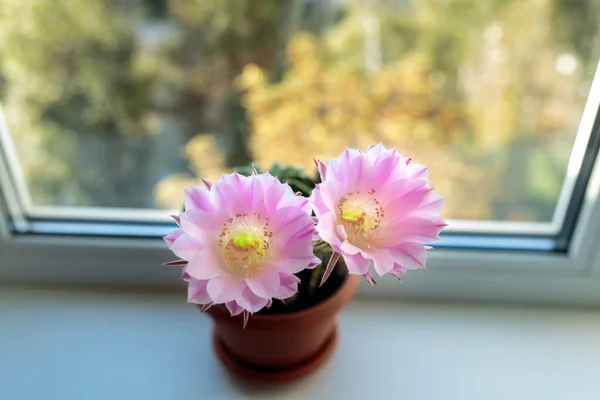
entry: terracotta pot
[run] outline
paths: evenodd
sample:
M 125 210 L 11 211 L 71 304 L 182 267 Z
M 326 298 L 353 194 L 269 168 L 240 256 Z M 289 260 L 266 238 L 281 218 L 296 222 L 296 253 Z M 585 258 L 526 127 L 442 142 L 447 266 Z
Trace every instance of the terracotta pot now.
M 224 365 L 237 374 L 253 379 L 267 381 L 282 381 L 297 378 L 313 371 L 329 358 L 337 344 L 337 315 L 343 306 L 351 300 L 359 283 L 359 276 L 349 275 L 333 295 L 310 308 L 286 314 L 256 315 L 251 316 L 244 330 L 241 316 L 231 317 L 223 306 L 213 307 L 207 311 L 214 321 L 213 346 L 217 355 Z

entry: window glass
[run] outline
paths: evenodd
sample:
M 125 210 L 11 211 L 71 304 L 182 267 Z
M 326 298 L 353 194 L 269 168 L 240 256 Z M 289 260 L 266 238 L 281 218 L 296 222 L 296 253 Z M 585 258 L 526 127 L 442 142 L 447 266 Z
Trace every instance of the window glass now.
M 313 158 L 327 160 L 338 155 L 346 146 L 358 148 L 381 142 L 428 166 L 434 187 L 447 198 L 444 217 L 457 219 L 550 222 L 554 213 L 577 130 L 600 54 L 600 1 L 536 0 L 297 0 L 221 0 L 3 0 L 0 15 L 0 100 L 33 205 L 173 209 L 181 207 L 181 190 L 203 178 L 216 179 L 222 171 L 257 160 L 264 168 L 275 162 L 301 165 L 314 174 Z

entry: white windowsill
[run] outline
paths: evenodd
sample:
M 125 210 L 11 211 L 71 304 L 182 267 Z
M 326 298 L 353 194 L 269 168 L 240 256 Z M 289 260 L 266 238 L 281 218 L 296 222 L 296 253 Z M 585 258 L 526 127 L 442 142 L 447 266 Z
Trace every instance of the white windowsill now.
M 278 399 L 499 399 L 597 399 L 600 392 L 600 340 L 600 312 L 455 304 L 416 303 L 357 299 L 340 316 L 341 333 L 339 345 L 333 358 L 318 372 L 302 380 L 284 385 L 254 385 L 230 377 L 216 361 L 210 347 L 210 321 L 185 302 L 180 295 L 154 295 L 113 292 L 51 291 L 2 288 L 0 297 L 0 399 L 170 399 L 219 400 L 243 398 Z

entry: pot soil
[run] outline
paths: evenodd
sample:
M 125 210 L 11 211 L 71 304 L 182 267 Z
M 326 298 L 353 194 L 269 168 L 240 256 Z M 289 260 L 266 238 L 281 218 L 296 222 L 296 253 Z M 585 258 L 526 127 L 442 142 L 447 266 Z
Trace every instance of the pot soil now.
M 348 275 L 341 277 L 332 274 L 324 286 L 317 291 L 318 296 L 313 297 L 320 301 L 315 304 L 308 304 L 308 308 L 302 308 L 302 303 L 295 302 L 291 310 L 276 304 L 268 310 L 262 311 L 250 317 L 245 330 L 241 315 L 232 318 L 224 306 L 211 307 L 207 312 L 214 320 L 213 345 L 216 354 L 223 364 L 231 371 L 247 378 L 264 381 L 283 381 L 298 378 L 315 370 L 327 360 L 335 348 L 337 341 L 337 315 L 343 306 L 351 300 L 359 283 L 359 277 L 355 275 Z

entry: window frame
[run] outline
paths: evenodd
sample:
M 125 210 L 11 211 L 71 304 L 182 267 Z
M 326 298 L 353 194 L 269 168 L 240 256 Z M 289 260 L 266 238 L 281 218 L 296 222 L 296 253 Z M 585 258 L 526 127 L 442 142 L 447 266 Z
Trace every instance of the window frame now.
M 358 292 L 364 296 L 418 299 L 484 301 L 500 301 L 595 306 L 600 305 L 600 246 L 597 246 L 600 236 L 600 157 L 596 162 L 586 193 L 586 197 L 568 253 L 463 250 L 459 249 L 437 249 L 430 253 L 427 271 L 411 271 L 405 278 L 406 283 L 402 284 L 390 279 L 381 279 L 376 288 L 362 284 Z M 179 268 L 160 266 L 164 262 L 174 258 L 160 239 L 58 236 L 6 234 L 0 242 L 0 284 L 40 285 L 86 287 L 117 287 L 131 289 L 183 290 Z M 6 225 L 6 217 L 2 213 L 1 220 Z
M 359 291 L 362 295 L 418 299 L 513 301 L 537 303 L 600 306 L 600 158 L 596 153 L 593 160 L 584 157 L 592 140 L 600 141 L 600 75 L 597 71 L 581 121 L 555 214 L 562 214 L 573 220 L 572 232 L 564 251 L 534 251 L 526 247 L 520 250 L 493 250 L 441 247 L 430 253 L 427 271 L 411 271 L 405 278 L 406 284 L 400 285 L 394 280 L 382 278 L 375 288 L 362 284 Z M 178 268 L 161 266 L 161 264 L 174 258 L 161 239 L 138 237 L 110 237 L 110 230 L 103 235 L 69 235 L 68 231 L 61 235 L 52 234 L 52 230 L 43 233 L 17 233 L 30 231 L 27 212 L 31 209 L 22 174 L 12 152 L 0 147 L 0 285 L 7 284 L 101 287 L 146 288 L 167 290 L 182 289 L 183 285 Z M 581 202 L 574 212 L 569 210 L 577 179 L 586 179 L 580 174 L 584 162 L 588 162 L 589 179 L 584 183 Z M 8 130 L 0 108 L 0 131 L 6 134 Z M 468 228 L 472 222 L 461 221 L 456 223 Z M 36 218 L 43 220 L 43 212 Z M 138 224 L 146 220 L 138 217 Z
M 600 162 L 597 162 L 573 241 L 568 253 L 554 253 L 435 249 L 429 258 L 427 271 L 412 271 L 406 277 L 403 286 L 384 278 L 375 288 L 361 284 L 361 295 L 424 299 L 480 300 L 600 305 L 600 249 L 597 245 L 600 234 Z M 179 269 L 172 267 L 166 267 L 159 265 L 173 258 L 161 239 L 148 239 L 27 235 L 9 235 L 0 240 L 0 283 L 8 284 L 111 287 L 167 289 L 182 288 Z

